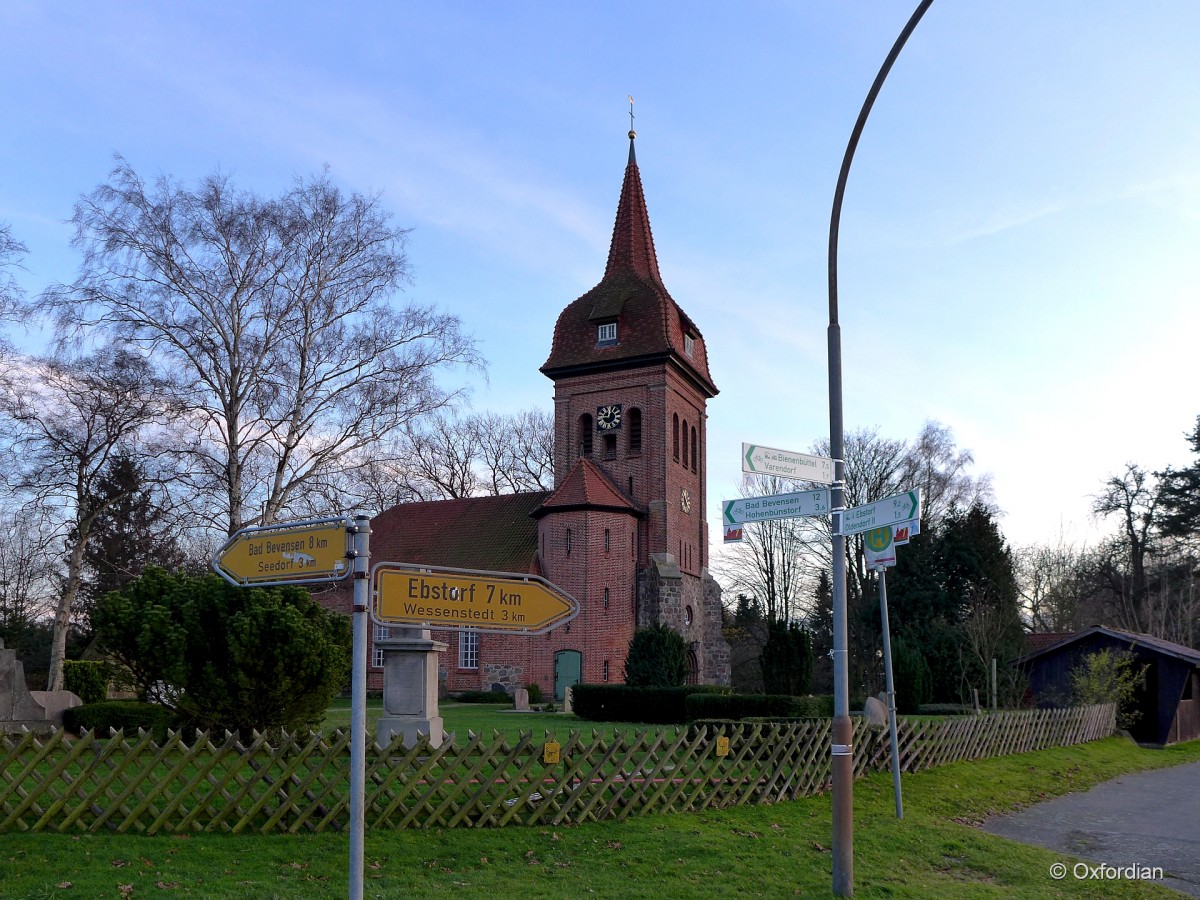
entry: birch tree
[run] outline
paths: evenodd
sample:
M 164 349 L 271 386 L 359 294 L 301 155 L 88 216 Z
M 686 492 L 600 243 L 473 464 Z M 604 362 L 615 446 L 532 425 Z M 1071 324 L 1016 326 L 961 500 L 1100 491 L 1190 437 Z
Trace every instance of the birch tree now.
M 377 197 L 343 193 L 325 173 L 295 183 L 277 198 L 237 189 L 226 175 L 212 174 L 191 187 L 164 175 L 149 185 L 120 157 L 107 182 L 79 200 L 72 221 L 84 264 L 72 289 L 55 289 L 42 296 L 65 337 L 95 326 L 143 348 L 170 379 L 191 436 L 183 451 L 198 487 L 217 497 L 214 521 L 230 533 L 250 524 L 270 524 L 303 503 L 305 493 L 414 420 L 446 406 L 457 393 L 440 385 L 438 375 L 456 366 L 482 364 L 458 319 L 425 304 L 396 305 L 391 298 L 409 280 L 404 231 L 394 226 Z
M 7 451 L 11 454 L 10 488 L 54 526 L 65 555 L 65 573 L 54 611 L 48 690 L 61 689 L 67 636 L 73 610 L 83 580 L 85 548 L 94 535 L 97 522 L 111 504 L 122 499 L 118 492 L 102 498 L 97 488 L 109 461 L 121 452 L 153 459 L 162 457 L 144 447 L 146 430 L 169 413 L 160 399 L 162 384 L 154 377 L 145 358 L 120 348 L 108 347 L 83 358 L 27 360 L 0 380 L 0 414 Z

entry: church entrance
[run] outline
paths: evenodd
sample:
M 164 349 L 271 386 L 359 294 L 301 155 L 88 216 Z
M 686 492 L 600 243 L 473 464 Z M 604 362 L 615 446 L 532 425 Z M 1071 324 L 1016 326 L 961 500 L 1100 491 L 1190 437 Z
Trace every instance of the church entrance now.
M 562 701 L 565 697 L 566 688 L 579 683 L 581 679 L 581 652 L 574 650 L 564 650 L 555 654 L 555 700 Z

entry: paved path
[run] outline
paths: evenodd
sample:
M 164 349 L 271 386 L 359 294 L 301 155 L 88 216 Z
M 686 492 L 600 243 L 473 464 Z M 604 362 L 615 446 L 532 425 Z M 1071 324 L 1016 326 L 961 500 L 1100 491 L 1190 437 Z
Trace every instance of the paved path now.
M 990 833 L 1112 866 L 1162 867 L 1168 877 L 1157 883 L 1200 898 L 1200 762 L 1175 767 L 1121 776 L 1083 793 L 1071 794 L 1030 807 L 1022 812 L 989 820 L 983 828 Z M 1064 857 L 1067 879 L 1074 878 L 1072 861 Z

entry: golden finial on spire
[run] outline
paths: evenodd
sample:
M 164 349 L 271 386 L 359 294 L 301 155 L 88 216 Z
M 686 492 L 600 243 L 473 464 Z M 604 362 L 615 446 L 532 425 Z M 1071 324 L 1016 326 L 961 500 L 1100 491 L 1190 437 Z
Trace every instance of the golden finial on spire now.
M 631 139 L 635 138 L 636 134 L 634 130 L 634 99 L 631 95 L 627 95 L 630 108 L 629 112 L 630 118 L 630 128 L 628 136 Z

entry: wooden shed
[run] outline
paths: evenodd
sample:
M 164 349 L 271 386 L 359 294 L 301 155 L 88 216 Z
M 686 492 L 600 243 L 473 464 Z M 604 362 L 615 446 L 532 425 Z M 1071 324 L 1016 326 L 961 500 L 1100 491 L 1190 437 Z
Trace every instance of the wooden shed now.
M 1131 735 L 1141 743 L 1163 745 L 1200 738 L 1200 651 L 1152 636 L 1126 632 L 1101 626 L 1095 626 L 1075 634 L 1029 635 L 1032 651 L 1015 662 L 1028 676 L 1030 690 L 1039 706 L 1060 705 L 1071 693 L 1070 672 L 1087 655 L 1105 649 L 1132 653 L 1140 664 L 1148 665 L 1145 681 L 1135 700 L 1141 715 L 1131 728 Z

